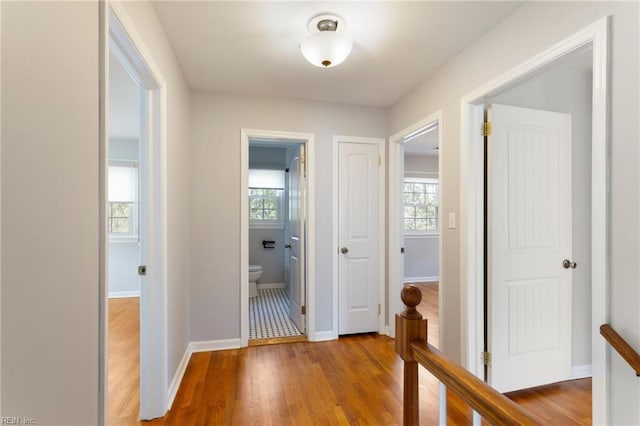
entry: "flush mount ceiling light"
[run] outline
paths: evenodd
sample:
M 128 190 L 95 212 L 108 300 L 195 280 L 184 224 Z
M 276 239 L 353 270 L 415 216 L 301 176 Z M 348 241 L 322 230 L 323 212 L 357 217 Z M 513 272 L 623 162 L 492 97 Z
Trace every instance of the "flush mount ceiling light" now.
M 346 27 L 344 19 L 334 14 L 322 13 L 311 18 L 308 24 L 308 28 L 311 34 L 301 42 L 300 47 L 303 56 L 313 65 L 324 68 L 328 68 L 336 66 L 343 62 L 349 55 L 352 49 L 353 43 L 351 39 L 344 31 Z

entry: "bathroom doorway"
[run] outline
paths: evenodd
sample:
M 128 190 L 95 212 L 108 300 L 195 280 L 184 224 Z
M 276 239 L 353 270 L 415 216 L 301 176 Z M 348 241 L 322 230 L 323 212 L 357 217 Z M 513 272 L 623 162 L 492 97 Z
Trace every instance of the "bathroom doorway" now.
M 301 138 L 263 137 L 247 136 L 247 155 L 246 182 L 243 186 L 247 227 L 243 240 L 246 257 L 247 297 L 242 296 L 242 305 L 247 307 L 243 320 L 243 332 L 246 324 L 246 343 L 250 345 L 306 340 L 310 321 L 307 309 L 309 298 L 309 281 L 310 273 L 307 252 L 309 233 L 308 218 L 309 204 L 308 165 L 307 159 L 308 141 Z

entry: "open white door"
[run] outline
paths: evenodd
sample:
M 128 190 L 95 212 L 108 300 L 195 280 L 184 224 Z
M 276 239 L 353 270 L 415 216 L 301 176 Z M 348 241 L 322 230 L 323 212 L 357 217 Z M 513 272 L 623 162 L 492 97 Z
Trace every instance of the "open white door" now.
M 289 230 L 288 234 L 289 240 L 287 244 L 289 263 L 289 281 L 290 317 L 301 332 L 305 333 L 305 315 L 303 311 L 305 304 L 305 257 L 304 249 L 305 219 L 304 215 L 305 207 L 305 195 L 304 164 L 303 160 L 305 152 L 305 145 L 300 145 L 300 154 L 295 156 L 289 164 L 288 183 L 289 215 Z
M 339 334 L 346 334 L 379 331 L 379 285 L 381 277 L 379 272 L 380 252 L 380 193 L 385 189 L 380 187 L 380 153 L 378 144 L 340 142 L 338 152 L 338 208 L 339 212 L 338 223 L 339 258 L 338 262 L 339 308 Z
M 571 262 L 572 240 L 571 115 L 493 104 L 488 112 L 492 126 L 492 134 L 489 138 L 488 224 L 489 310 L 489 350 L 492 358 L 489 370 L 489 383 L 501 393 L 571 379 L 571 330 L 572 266 Z M 569 263 L 563 266 L 564 258 Z

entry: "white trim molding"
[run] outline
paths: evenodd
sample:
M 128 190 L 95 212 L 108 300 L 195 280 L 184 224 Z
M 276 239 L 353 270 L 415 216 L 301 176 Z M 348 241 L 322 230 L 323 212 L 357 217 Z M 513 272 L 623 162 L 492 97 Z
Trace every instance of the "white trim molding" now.
M 386 161 L 385 150 L 386 140 L 382 138 L 334 135 L 332 147 L 333 153 L 332 165 L 333 169 L 332 178 L 333 205 L 332 214 L 332 246 L 334 251 L 332 273 L 332 309 L 333 313 L 332 324 L 334 340 L 339 337 L 339 269 L 338 265 L 339 259 L 339 173 L 339 142 L 378 145 L 378 153 L 380 157 L 380 165 L 379 186 L 380 190 L 379 223 L 380 246 L 379 251 L 379 297 L 380 311 L 378 325 L 378 334 L 386 334 L 387 330 L 386 318 L 389 308 L 386 287 L 386 266 L 384 261 L 386 254 L 386 230 L 385 226 L 386 220 Z
M 176 396 L 185 373 L 193 351 L 191 349 L 191 342 L 185 349 L 185 351 L 172 380 L 168 390 L 167 402 L 167 410 L 171 409 Z
M 593 77 L 592 84 L 592 166 L 591 202 L 592 216 L 591 232 L 592 260 L 591 280 L 592 284 L 592 380 L 593 424 L 609 424 L 608 401 L 609 388 L 608 353 L 605 340 L 598 335 L 599 325 L 609 322 L 608 301 L 610 252 L 609 241 L 608 153 L 609 149 L 608 132 L 609 126 L 608 95 L 609 17 L 603 17 L 594 23 L 474 90 L 461 98 L 460 180 L 461 184 L 461 259 L 460 263 L 461 331 L 461 343 L 463 363 L 472 372 L 481 377 L 483 372 L 480 354 L 483 350 L 483 233 L 484 226 L 483 185 L 483 138 L 480 131 L 483 119 L 483 103 L 486 98 L 517 83 L 581 48 L 590 46 L 592 50 Z
M 273 141 L 280 143 L 304 144 L 306 148 L 306 212 L 305 271 L 306 293 L 306 331 L 307 337 L 310 341 L 314 340 L 316 311 L 315 300 L 315 162 L 315 135 L 311 133 L 248 129 L 242 128 L 240 132 L 241 151 L 240 202 L 241 219 L 240 244 L 240 347 L 248 347 L 249 333 L 249 302 L 248 277 L 249 255 L 248 239 L 249 235 L 248 200 L 249 143 L 250 139 Z
M 256 286 L 259 289 L 279 289 L 284 288 L 286 287 L 285 283 L 257 283 Z
M 131 298 L 140 297 L 140 291 L 138 290 L 135 290 L 131 291 L 110 291 L 108 294 L 108 298 Z
M 204 341 L 192 341 L 189 345 L 189 350 L 191 354 L 199 352 L 218 351 L 222 350 L 237 349 L 243 347 L 241 340 L 242 339 L 235 338 L 231 339 L 224 339 Z
M 404 277 L 403 256 L 401 249 L 404 245 L 404 238 L 421 238 L 425 237 L 438 238 L 439 263 L 438 270 L 443 283 L 445 279 L 443 267 L 443 238 L 439 238 L 441 234 L 415 236 L 404 233 L 402 217 L 403 202 L 402 195 L 403 182 L 406 174 L 404 168 L 404 145 L 406 137 L 428 126 L 438 123 L 438 173 L 429 175 L 436 177 L 439 183 L 439 204 L 438 229 L 442 230 L 444 182 L 443 175 L 443 158 L 446 152 L 446 147 L 443 141 L 443 115 L 442 110 L 438 110 L 393 135 L 389 139 L 389 168 L 388 225 L 389 241 L 387 254 L 389 266 L 388 283 L 390 313 L 388 327 L 391 337 L 395 337 L 395 314 L 403 311 L 404 307 L 400 298 L 400 293 L 405 281 Z M 439 291 L 439 324 L 440 330 L 444 330 L 446 317 L 444 310 L 444 291 Z M 439 347 L 442 348 L 442 332 L 439 332 Z
M 405 277 L 403 281 L 404 284 L 416 283 L 427 282 L 439 282 L 439 277 L 437 276 L 420 276 L 418 277 Z
M 337 338 L 333 330 L 327 330 L 329 331 L 324 331 L 316 332 L 312 341 L 310 338 L 309 341 L 318 342 L 334 340 Z
M 572 376 L 571 378 L 572 380 L 585 378 L 592 377 L 592 365 L 590 364 L 588 365 L 584 365 L 572 366 Z

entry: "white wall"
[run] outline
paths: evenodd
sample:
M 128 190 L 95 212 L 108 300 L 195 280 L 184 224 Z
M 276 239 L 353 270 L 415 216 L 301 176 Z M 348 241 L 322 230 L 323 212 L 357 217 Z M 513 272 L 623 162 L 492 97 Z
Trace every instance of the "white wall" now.
M 41 425 L 55 424 L 76 425 L 97 424 L 98 415 L 98 206 L 98 106 L 98 3 L 2 2 L 2 177 L 2 281 L 2 355 L 2 416 L 29 416 Z
M 316 331 L 327 331 L 332 329 L 332 296 L 331 292 L 332 266 L 335 250 L 331 248 L 332 222 L 332 134 L 377 137 L 386 137 L 386 109 L 351 106 L 282 98 L 224 94 L 199 91 L 191 91 L 192 170 L 191 180 L 193 205 L 192 212 L 192 337 L 193 341 L 239 338 L 240 334 L 240 240 L 240 193 L 240 128 L 307 132 L 315 134 L 316 152 L 310 153 L 316 160 L 316 303 Z
M 428 281 L 439 279 L 439 235 L 421 235 L 405 235 L 404 240 L 404 244 L 405 250 L 403 258 L 405 282 Z M 438 157 L 431 155 L 418 155 L 405 153 L 404 160 L 404 171 L 405 177 L 421 177 L 438 179 Z
M 572 183 L 573 235 L 571 260 L 577 262 L 578 266 L 572 273 L 572 366 L 583 366 L 591 364 L 591 241 L 591 118 L 592 90 L 591 86 L 592 74 L 591 70 L 576 66 L 569 60 L 561 66 L 554 68 L 495 97 L 489 102 L 572 114 Z M 591 55 L 590 49 L 586 54 Z
M 138 139 L 127 139 L 109 138 L 109 158 L 113 160 L 133 160 L 137 161 L 139 156 L 138 147 Z
M 189 342 L 190 330 L 190 246 L 189 241 L 191 225 L 190 221 L 191 195 L 189 178 L 190 158 L 189 129 L 189 92 L 181 71 L 151 3 L 147 2 L 125 2 L 118 3 L 125 10 L 150 53 L 163 76 L 167 85 L 168 114 L 167 119 L 167 226 L 167 264 L 168 274 L 167 281 L 168 371 L 169 383 L 172 380 Z
M 443 157 L 443 214 L 459 211 L 460 161 L 460 98 L 471 91 L 600 18 L 612 14 L 611 49 L 611 172 L 610 241 L 611 245 L 610 322 L 636 347 L 640 347 L 640 328 L 637 305 L 640 295 L 640 272 L 636 263 L 640 253 L 638 241 L 639 190 L 638 145 L 638 77 L 640 73 L 638 51 L 638 3 L 596 2 L 531 2 L 524 5 L 427 79 L 418 87 L 392 107 L 390 117 L 390 135 L 435 111 L 443 109 L 443 143 L 439 152 Z M 444 352 L 458 360 L 461 352 L 460 293 L 460 235 L 459 229 L 443 231 L 444 289 L 444 328 L 441 332 Z M 637 402 L 640 398 L 640 382 L 617 354 L 611 354 L 611 421 L 615 424 L 640 424 Z

